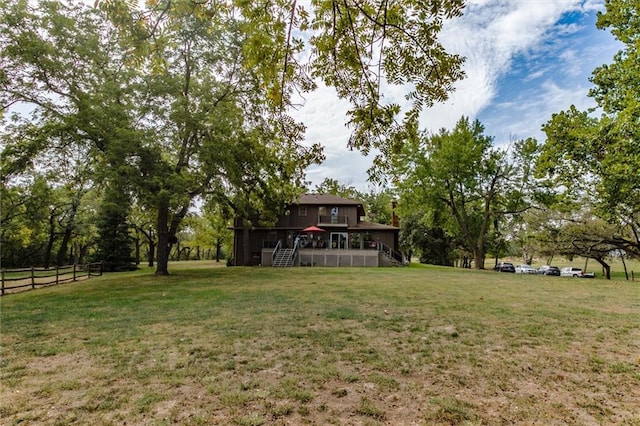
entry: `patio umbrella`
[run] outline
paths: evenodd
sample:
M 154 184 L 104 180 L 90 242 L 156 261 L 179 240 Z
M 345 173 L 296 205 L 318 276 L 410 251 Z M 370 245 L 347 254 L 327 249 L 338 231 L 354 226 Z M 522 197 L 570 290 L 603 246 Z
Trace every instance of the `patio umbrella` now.
M 310 226 L 302 230 L 302 232 L 313 233 L 321 233 L 325 232 L 325 230 L 315 226 Z

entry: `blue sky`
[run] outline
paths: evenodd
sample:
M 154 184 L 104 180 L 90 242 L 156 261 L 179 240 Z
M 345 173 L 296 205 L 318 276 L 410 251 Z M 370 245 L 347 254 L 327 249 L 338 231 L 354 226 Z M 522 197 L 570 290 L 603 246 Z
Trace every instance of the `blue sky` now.
M 603 10 L 603 2 L 599 0 L 584 1 L 574 0 L 469 0 L 464 16 L 447 23 L 441 34 L 442 42 L 448 50 L 468 57 L 464 67 L 468 77 L 459 83 L 448 101 L 424 112 L 421 117 L 421 127 L 430 131 L 452 127 L 462 115 L 479 119 L 485 126 L 485 134 L 493 136 L 496 145 L 505 146 L 512 140 L 535 136 L 541 142 L 545 139 L 540 127 L 550 119 L 552 113 L 561 111 L 573 104 L 582 110 L 595 105 L 592 99 L 586 96 L 591 85 L 588 80 L 595 67 L 612 61 L 613 56 L 621 47 L 608 31 L 598 30 L 595 26 L 597 11 Z M 305 106 L 294 114 L 307 125 L 307 138 L 308 143 L 319 142 L 324 145 L 327 159 L 322 165 L 310 167 L 306 176 L 313 186 L 328 177 L 336 179 L 342 184 L 351 185 L 362 191 L 369 190 L 366 172 L 372 159 L 346 149 L 349 132 L 343 125 L 348 105 L 335 97 L 332 88 L 321 87 L 318 91 L 308 96 Z M 385 92 L 385 96 L 403 105 L 406 88 L 392 87 Z

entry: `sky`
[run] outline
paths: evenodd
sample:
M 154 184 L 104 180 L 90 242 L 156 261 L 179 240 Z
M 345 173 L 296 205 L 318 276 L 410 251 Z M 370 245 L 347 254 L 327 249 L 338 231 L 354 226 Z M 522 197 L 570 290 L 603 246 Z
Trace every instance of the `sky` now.
M 442 128 L 451 129 L 462 116 L 477 119 L 485 126 L 485 135 L 494 137 L 494 146 L 507 147 L 510 141 L 532 137 L 544 143 L 544 135 L 540 129 L 555 113 L 568 109 L 573 103 L 580 111 L 596 105 L 588 95 L 592 70 L 603 64 L 611 63 L 614 55 L 622 47 L 607 30 L 598 30 L 595 26 L 597 12 L 604 10 L 603 0 L 469 0 L 463 16 L 447 22 L 440 35 L 441 41 L 449 53 L 457 53 L 467 58 L 463 67 L 467 77 L 458 83 L 449 100 L 422 112 L 420 124 L 422 129 L 435 132 Z M 340 183 L 364 192 L 374 189 L 367 181 L 367 169 L 371 166 L 372 156 L 365 157 L 360 152 L 347 150 L 349 131 L 344 125 L 348 103 L 337 98 L 333 89 L 321 86 L 318 90 L 306 96 L 306 103 L 292 115 L 307 125 L 306 143 L 321 143 L 325 148 L 326 161 L 322 165 L 309 167 L 307 177 L 312 189 L 326 178 L 336 179 Z M 385 98 L 404 105 L 405 87 L 393 87 L 385 91 Z

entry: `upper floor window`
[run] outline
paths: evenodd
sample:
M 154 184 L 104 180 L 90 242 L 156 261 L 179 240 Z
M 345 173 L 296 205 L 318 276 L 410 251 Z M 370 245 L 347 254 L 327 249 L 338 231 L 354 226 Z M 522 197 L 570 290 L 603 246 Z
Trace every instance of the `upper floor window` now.
M 298 215 L 301 216 L 307 216 L 307 207 L 305 206 L 299 206 L 298 209 Z

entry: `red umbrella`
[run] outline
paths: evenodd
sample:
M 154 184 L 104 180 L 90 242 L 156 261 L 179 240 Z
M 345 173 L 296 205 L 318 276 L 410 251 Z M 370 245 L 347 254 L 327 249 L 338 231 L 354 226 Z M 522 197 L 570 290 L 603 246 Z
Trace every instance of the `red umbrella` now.
M 325 232 L 325 230 L 315 226 L 310 226 L 302 230 L 302 232 L 313 233 L 321 233 Z

